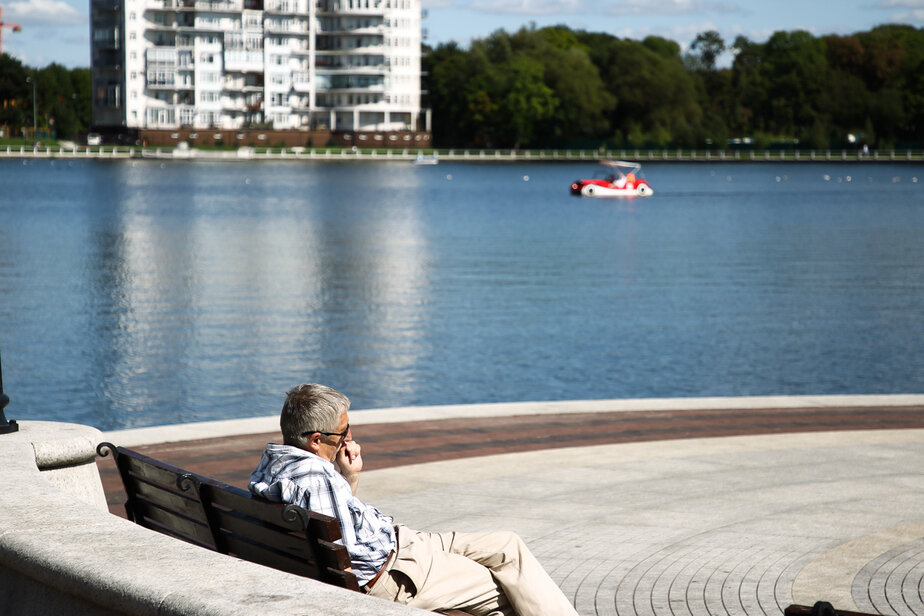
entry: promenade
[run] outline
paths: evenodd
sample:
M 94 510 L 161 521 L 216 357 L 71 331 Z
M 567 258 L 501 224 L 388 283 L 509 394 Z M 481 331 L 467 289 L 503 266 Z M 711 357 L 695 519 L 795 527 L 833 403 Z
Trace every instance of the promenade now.
M 359 496 L 412 527 L 440 530 L 512 529 L 521 534 L 582 615 L 780 614 L 785 605 L 826 599 L 839 608 L 887 614 L 924 614 L 924 396 L 765 398 L 529 403 L 350 412 L 354 438 L 362 445 L 366 468 L 360 481 Z M 279 441 L 275 417 L 114 432 L 105 437 L 182 467 L 244 487 L 266 441 Z M 98 461 L 111 511 L 119 513 L 123 497 L 110 458 Z
M 837 149 L 833 150 L 697 150 L 693 149 L 541 150 L 437 148 L 406 148 L 364 147 L 360 148 L 318 147 L 214 149 L 128 146 L 108 146 L 80 147 L 47 146 L 39 147 L 12 146 L 0 147 L 0 160 L 145 160 L 199 162 L 319 161 L 336 162 L 414 162 L 419 157 L 435 158 L 440 162 L 517 162 L 585 162 L 606 159 L 622 159 L 643 162 L 714 163 L 718 162 L 811 163 L 924 163 L 924 151 L 907 149 L 879 151 L 863 154 L 858 150 Z

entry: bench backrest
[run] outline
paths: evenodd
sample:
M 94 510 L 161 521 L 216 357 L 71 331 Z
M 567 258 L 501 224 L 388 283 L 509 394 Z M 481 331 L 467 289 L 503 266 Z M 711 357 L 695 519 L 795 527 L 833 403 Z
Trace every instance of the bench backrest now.
M 128 518 L 145 527 L 203 547 L 277 569 L 359 591 L 357 579 L 350 569 L 350 559 L 345 547 L 334 542 L 342 538 L 337 519 L 293 505 L 283 505 L 262 500 L 245 490 L 170 465 L 127 448 L 101 442 L 96 451 L 102 458 L 112 453 L 128 497 L 125 506 Z

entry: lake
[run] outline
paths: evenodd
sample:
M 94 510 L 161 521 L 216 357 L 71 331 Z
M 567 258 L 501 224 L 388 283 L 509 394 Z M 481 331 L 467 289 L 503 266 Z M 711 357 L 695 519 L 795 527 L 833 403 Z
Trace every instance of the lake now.
M 309 380 L 328 384 L 349 394 L 355 408 L 483 402 L 650 397 L 924 393 L 924 166 L 883 163 L 665 163 L 644 165 L 656 195 L 645 199 L 588 199 L 569 196 L 570 181 L 596 172 L 594 164 L 525 163 L 412 165 L 405 163 L 184 163 L 0 160 L 0 348 L 8 418 L 71 421 L 109 429 L 276 414 L 289 387 Z

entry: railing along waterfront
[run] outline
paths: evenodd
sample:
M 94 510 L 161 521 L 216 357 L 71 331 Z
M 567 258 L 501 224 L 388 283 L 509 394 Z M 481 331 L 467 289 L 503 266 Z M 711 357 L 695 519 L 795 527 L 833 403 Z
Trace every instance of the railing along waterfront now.
M 227 161 L 292 160 L 364 161 L 415 161 L 422 158 L 439 161 L 482 162 L 577 162 L 610 159 L 663 162 L 924 162 L 924 150 L 911 149 L 863 152 L 851 150 L 725 150 L 659 149 L 567 150 L 563 149 L 519 150 L 510 149 L 360 148 L 318 147 L 213 149 L 125 146 L 63 147 L 55 146 L 33 147 L 19 146 L 0 146 L 0 159 L 137 159 Z

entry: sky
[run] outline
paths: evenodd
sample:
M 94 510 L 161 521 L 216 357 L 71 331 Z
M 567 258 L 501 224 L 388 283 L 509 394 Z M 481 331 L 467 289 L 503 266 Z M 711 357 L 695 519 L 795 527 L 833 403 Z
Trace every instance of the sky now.
M 764 42 L 776 30 L 805 30 L 816 36 L 864 31 L 885 23 L 901 23 L 924 28 L 924 0 L 422 0 L 426 15 L 422 25 L 427 33 L 426 41 L 432 46 L 454 41 L 467 48 L 473 39 L 484 38 L 500 28 L 512 33 L 523 27 L 563 24 L 573 29 L 607 33 L 618 37 L 640 40 L 651 34 L 678 42 L 684 50 L 698 33 L 716 29 L 729 44 L 740 34 L 755 42 Z M 14 33 L 10 27 L 2 27 L 2 50 L 16 57 L 28 66 L 39 67 L 55 62 L 70 68 L 90 66 L 89 0 L 0 0 L 3 22 L 21 25 L 22 31 Z

